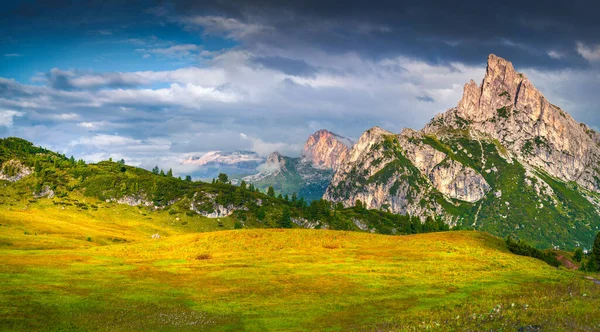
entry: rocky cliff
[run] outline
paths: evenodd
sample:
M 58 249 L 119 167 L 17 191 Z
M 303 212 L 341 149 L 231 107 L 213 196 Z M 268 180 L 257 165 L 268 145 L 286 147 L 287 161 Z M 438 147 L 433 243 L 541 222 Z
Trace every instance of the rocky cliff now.
M 326 169 L 338 169 L 347 157 L 352 146 L 353 142 L 349 139 L 335 134 L 326 130 L 320 130 L 309 136 L 302 151 L 301 158 L 310 162 L 311 162 L 314 167 Z
M 574 181 L 588 190 L 600 191 L 600 172 L 598 166 L 600 159 L 600 149 L 598 143 L 599 135 L 584 124 L 580 124 L 560 108 L 550 103 L 533 85 L 524 74 L 516 72 L 510 62 L 492 54 L 488 58 L 488 63 L 484 79 L 480 87 L 472 80 L 464 86 L 464 94 L 457 107 L 437 117 L 423 130 L 427 133 L 434 133 L 447 126 L 456 127 L 457 123 L 464 122 L 472 130 L 485 133 L 498 140 L 521 161 L 534 167 L 539 167 L 553 176 L 565 181 Z
M 556 246 L 572 246 L 589 239 L 600 228 L 600 158 L 599 135 L 583 124 L 578 123 L 559 107 L 549 103 L 524 75 L 516 72 L 511 63 L 494 55 L 489 55 L 485 78 L 480 86 L 472 81 L 465 85 L 463 97 L 455 108 L 437 116 L 420 131 L 405 129 L 398 135 L 376 127 L 366 131 L 350 151 L 349 156 L 339 167 L 324 195 L 325 199 L 351 206 L 359 199 L 368 208 L 388 210 L 395 213 L 426 217 L 440 218 L 451 225 L 487 230 L 499 235 L 509 235 L 525 238 L 533 242 L 546 241 Z

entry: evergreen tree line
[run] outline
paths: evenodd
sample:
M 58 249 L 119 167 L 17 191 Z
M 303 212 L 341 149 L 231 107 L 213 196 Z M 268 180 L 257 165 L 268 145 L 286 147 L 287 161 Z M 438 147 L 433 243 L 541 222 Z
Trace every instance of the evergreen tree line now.
M 545 252 L 531 246 L 525 242 L 521 240 L 516 241 L 509 237 L 506 240 L 507 249 L 513 253 L 519 255 L 531 257 L 541 260 L 549 264 L 549 265 L 557 267 L 561 265 L 560 261 L 556 257 L 554 254 Z
M 596 237 L 592 247 L 592 249 L 587 260 L 587 264 L 584 260 L 584 255 L 582 250 L 578 248 L 575 252 L 574 259 L 579 262 L 581 262 L 580 270 L 590 272 L 600 272 L 600 231 Z

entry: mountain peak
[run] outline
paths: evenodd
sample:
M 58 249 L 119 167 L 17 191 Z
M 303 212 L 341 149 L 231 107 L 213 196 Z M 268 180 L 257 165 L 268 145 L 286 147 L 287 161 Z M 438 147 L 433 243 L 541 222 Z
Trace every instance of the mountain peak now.
M 487 134 L 496 139 L 529 165 L 542 168 L 550 174 L 566 181 L 575 181 L 589 190 L 600 191 L 600 181 L 595 180 L 600 174 L 594 170 L 600 158 L 600 150 L 596 142 L 597 136 L 574 120 L 571 116 L 558 107 L 550 103 L 539 90 L 535 88 L 526 76 L 516 71 L 511 62 L 490 53 L 484 79 L 479 86 L 472 80 L 464 86 L 463 95 L 456 108 L 436 117 L 423 131 L 428 132 L 436 131 L 440 126 L 468 128 Z
M 333 133 L 327 130 L 322 129 L 309 136 L 304 146 L 301 156 L 302 159 L 311 162 L 314 167 L 328 169 L 337 169 L 342 162 L 346 159 L 353 143 L 350 139 Z

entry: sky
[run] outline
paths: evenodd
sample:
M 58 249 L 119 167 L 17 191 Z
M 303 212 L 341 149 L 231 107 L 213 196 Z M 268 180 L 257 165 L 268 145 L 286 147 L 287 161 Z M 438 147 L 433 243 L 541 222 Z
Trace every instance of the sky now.
M 274 151 L 297 157 L 308 135 L 321 128 L 356 140 L 366 129 L 376 125 L 397 133 L 405 127 L 420 129 L 435 115 L 457 105 L 466 81 L 482 81 L 488 54 L 492 53 L 512 61 L 517 70 L 526 74 L 548 100 L 595 129 L 600 129 L 600 22 L 597 18 L 600 8 L 598 1 L 506 1 L 490 3 L 483 1 L 281 1 L 277 0 L 131 1 L 52 1 L 15 1 L 3 3 L 0 15 L 0 137 L 16 136 L 75 158 L 93 162 L 109 159 L 124 159 L 128 164 L 148 168 L 158 165 L 182 175 L 192 172 L 194 166 L 180 161 L 212 151 L 252 150 L 264 156 Z

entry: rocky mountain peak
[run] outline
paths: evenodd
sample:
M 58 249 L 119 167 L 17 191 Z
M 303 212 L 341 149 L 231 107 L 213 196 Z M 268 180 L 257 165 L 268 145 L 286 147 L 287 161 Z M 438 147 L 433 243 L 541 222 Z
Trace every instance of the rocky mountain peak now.
M 342 162 L 347 158 L 353 143 L 350 139 L 346 138 L 323 129 L 316 132 L 309 136 L 304 146 L 301 156 L 302 159 L 311 163 L 314 167 L 326 169 L 337 169 Z
M 542 168 L 551 175 L 566 181 L 575 181 L 589 190 L 600 191 L 600 174 L 596 171 L 600 157 L 600 149 L 598 145 L 598 135 L 586 126 L 579 123 L 560 108 L 550 103 L 539 90 L 535 88 L 526 76 L 516 71 L 511 62 L 492 54 L 488 58 L 485 77 L 479 86 L 472 80 L 464 86 L 463 97 L 455 108 L 437 117 L 423 129 L 425 133 L 435 132 L 444 127 L 468 127 L 473 130 L 487 134 L 496 139 L 505 146 L 519 159 L 532 166 Z
M 285 161 L 284 156 L 279 153 L 280 152 L 274 151 L 276 152 L 273 152 L 267 157 L 266 162 L 268 164 L 285 164 Z

